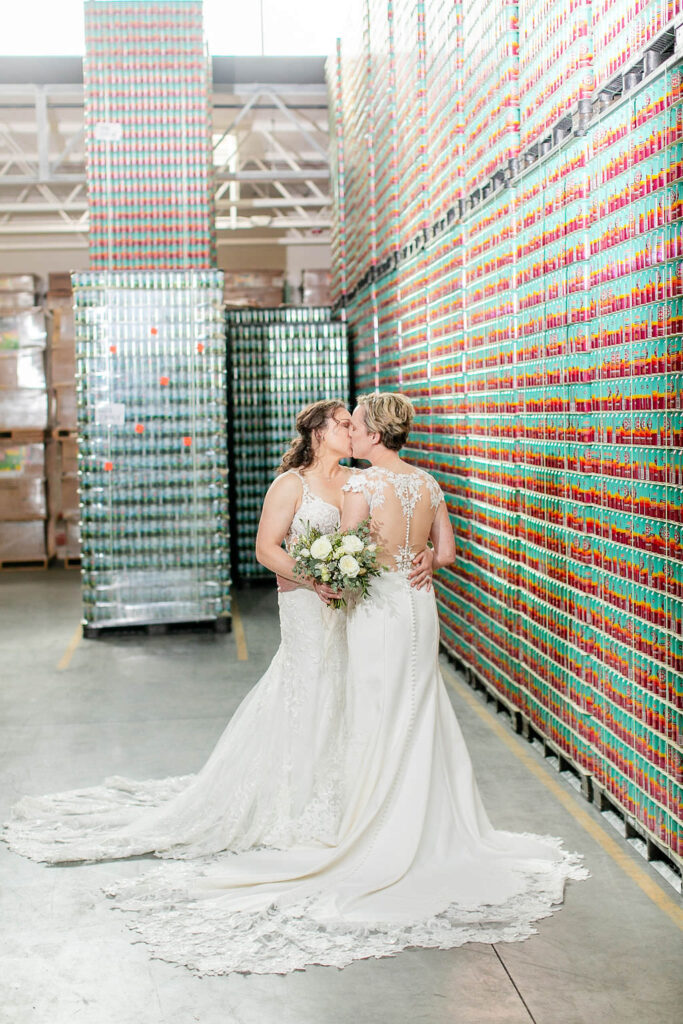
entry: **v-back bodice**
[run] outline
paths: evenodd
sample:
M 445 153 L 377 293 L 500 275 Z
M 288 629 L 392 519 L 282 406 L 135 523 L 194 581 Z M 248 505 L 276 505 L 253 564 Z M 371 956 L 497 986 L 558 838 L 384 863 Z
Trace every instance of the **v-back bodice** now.
M 295 470 L 289 470 L 288 472 L 298 477 L 302 484 L 303 494 L 301 503 L 293 518 L 288 532 L 285 538 L 285 545 L 288 552 L 298 537 L 311 528 L 316 528 L 323 533 L 333 532 L 340 527 L 340 513 L 336 507 L 313 493 L 308 482 L 302 474 Z

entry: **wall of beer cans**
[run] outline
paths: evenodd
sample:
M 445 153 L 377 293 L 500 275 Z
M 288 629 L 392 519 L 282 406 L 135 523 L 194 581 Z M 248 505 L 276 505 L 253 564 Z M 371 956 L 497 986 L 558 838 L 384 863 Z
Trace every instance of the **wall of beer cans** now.
M 206 268 L 216 265 L 211 151 L 210 71 L 203 33 L 201 0 L 127 0 L 85 0 L 86 52 L 84 62 L 85 106 L 89 216 L 90 265 L 93 269 Z
M 348 347 L 344 322 L 332 321 L 330 307 L 285 307 L 274 309 L 225 309 L 228 350 L 230 393 L 229 403 L 231 508 L 233 527 L 233 568 L 241 581 L 271 577 L 271 573 L 256 561 L 254 550 L 261 508 L 265 494 L 295 433 L 295 417 L 304 405 L 323 398 L 339 398 L 347 404 L 349 400 Z
M 457 542 L 457 562 L 439 573 L 436 588 L 444 646 L 590 784 L 584 787 L 617 808 L 654 850 L 681 865 L 683 714 L 683 240 L 683 95 L 674 21 L 681 18 L 681 4 L 589 3 L 490 2 L 422 3 L 418 0 L 357 0 L 357 32 L 343 36 L 328 68 L 337 150 L 334 196 L 337 239 L 334 291 L 348 318 L 357 390 L 399 389 L 413 398 L 417 418 L 406 457 L 435 474 L 445 491 Z M 347 183 L 366 179 L 365 222 Z

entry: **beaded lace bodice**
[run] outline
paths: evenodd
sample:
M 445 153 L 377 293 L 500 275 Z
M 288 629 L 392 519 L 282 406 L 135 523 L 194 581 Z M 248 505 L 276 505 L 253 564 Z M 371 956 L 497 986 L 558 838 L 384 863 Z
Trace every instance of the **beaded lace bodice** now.
M 374 465 L 366 471 L 356 474 L 344 485 L 343 490 L 362 494 L 367 502 L 373 529 L 380 546 L 380 560 L 390 568 L 401 573 L 410 571 L 415 554 L 426 544 L 436 511 L 444 497 L 435 479 L 423 470 L 417 469 L 400 474 Z
M 302 484 L 303 494 L 301 503 L 293 518 L 288 532 L 285 538 L 285 545 L 288 552 L 299 536 L 312 527 L 319 529 L 323 533 L 328 533 L 337 530 L 340 524 L 340 513 L 336 507 L 313 493 L 308 482 L 302 474 L 295 470 L 289 470 L 288 472 L 298 477 Z

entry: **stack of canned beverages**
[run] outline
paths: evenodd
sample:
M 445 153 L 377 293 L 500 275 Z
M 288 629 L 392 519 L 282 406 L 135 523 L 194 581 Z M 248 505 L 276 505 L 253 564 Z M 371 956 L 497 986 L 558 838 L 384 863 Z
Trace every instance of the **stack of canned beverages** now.
M 294 307 L 278 309 L 235 309 L 226 311 L 229 360 L 231 367 L 231 455 L 234 461 L 232 466 L 234 539 L 233 564 L 241 579 L 248 579 L 269 574 L 256 561 L 254 553 L 255 540 L 263 497 L 295 432 L 295 421 L 298 411 L 309 402 L 331 397 L 349 401 L 348 355 L 345 324 L 331 321 L 331 310 L 326 307 Z
M 210 72 L 203 35 L 202 4 L 196 0 L 163 0 L 159 2 L 124 2 L 120 0 L 85 0 L 86 51 L 84 68 L 91 267 L 99 269 L 174 268 L 205 268 L 215 264 L 212 155 L 211 145 Z
M 94 631 L 103 626 L 213 620 L 218 628 L 229 623 L 229 544 L 227 516 L 226 385 L 221 271 L 186 271 L 88 272 L 73 274 L 77 344 L 82 560 L 85 625 Z

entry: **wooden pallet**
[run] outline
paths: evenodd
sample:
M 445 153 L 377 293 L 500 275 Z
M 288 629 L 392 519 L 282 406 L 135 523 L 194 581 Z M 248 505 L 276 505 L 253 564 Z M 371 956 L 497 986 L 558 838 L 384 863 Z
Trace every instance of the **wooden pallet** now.
M 53 440 L 76 440 L 78 435 L 77 429 L 70 427 L 54 427 L 49 432 Z
M 44 443 L 45 438 L 45 431 L 34 429 L 26 429 L 18 428 L 16 429 L 4 429 L 0 430 L 0 441 L 9 441 L 19 444 Z
M 81 561 L 80 557 L 62 557 L 58 555 L 56 557 L 55 567 L 62 568 L 69 570 L 79 570 L 81 567 Z
M 683 875 L 683 859 L 667 847 L 665 843 L 652 833 L 647 826 L 639 821 L 628 811 L 621 804 L 618 798 L 607 790 L 602 784 L 593 779 L 592 783 L 594 804 L 600 812 L 610 811 L 616 814 L 623 821 L 626 839 L 633 838 L 642 839 L 646 845 L 646 857 L 647 861 L 663 860 L 669 863 L 676 870 L 679 875 Z
M 50 557 L 40 559 L 9 561 L 4 561 L 0 562 L 0 571 L 24 571 L 45 570 L 49 567 Z
M 171 622 L 131 623 L 106 626 L 88 625 L 83 625 L 83 638 L 88 639 L 101 639 L 108 636 L 135 635 L 144 634 L 150 636 L 156 636 L 188 633 L 211 632 L 218 634 L 228 634 L 232 628 L 232 619 L 227 616 L 222 616 L 215 619 L 207 620 L 196 620 L 180 622 Z

